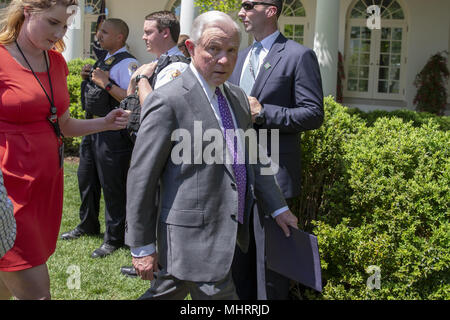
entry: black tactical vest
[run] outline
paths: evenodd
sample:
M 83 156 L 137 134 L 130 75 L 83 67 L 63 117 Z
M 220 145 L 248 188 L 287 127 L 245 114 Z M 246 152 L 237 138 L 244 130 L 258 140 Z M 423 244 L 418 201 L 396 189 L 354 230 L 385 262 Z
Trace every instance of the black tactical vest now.
M 137 133 L 139 129 L 140 125 L 140 119 L 141 107 L 138 95 L 137 93 L 133 93 L 120 102 L 120 106 L 122 109 L 131 111 L 130 115 L 128 120 L 127 129 L 129 136 L 133 144 L 135 143 Z M 153 74 L 149 80 L 153 89 L 156 83 L 158 73 L 162 71 L 166 67 L 172 63 L 178 62 L 182 62 L 188 64 L 190 63 L 190 59 L 180 55 L 175 55 L 169 56 L 164 54 L 158 59 L 157 66 Z
M 118 107 L 120 103 L 104 89 L 96 85 L 91 79 L 92 71 L 88 80 L 84 80 L 81 85 L 81 98 L 83 110 L 85 110 L 87 118 L 91 117 L 93 115 L 102 117 L 108 114 L 113 109 Z M 105 60 L 104 61 L 104 56 L 95 63 L 92 70 L 96 70 L 97 67 L 104 71 L 110 71 L 112 67 L 124 59 L 131 58 L 135 59 L 136 58 L 127 52 L 121 52 Z M 109 79 L 113 84 L 117 85 L 114 80 Z

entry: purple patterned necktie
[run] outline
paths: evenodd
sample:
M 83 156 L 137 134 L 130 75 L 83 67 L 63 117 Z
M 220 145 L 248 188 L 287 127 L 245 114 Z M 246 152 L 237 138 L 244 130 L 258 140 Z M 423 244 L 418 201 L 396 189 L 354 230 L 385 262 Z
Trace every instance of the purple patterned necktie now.
M 238 195 L 238 220 L 242 225 L 244 218 L 244 206 L 245 202 L 246 182 L 246 166 L 244 161 L 238 161 L 238 156 L 237 143 L 234 142 L 232 137 L 228 138 L 226 134 L 226 130 L 235 130 L 235 128 L 229 106 L 226 100 L 219 87 L 216 87 L 215 93 L 218 99 L 218 105 L 223 127 L 224 129 L 224 134 L 226 141 L 228 149 L 233 156 L 233 162 L 232 166 L 236 179 Z

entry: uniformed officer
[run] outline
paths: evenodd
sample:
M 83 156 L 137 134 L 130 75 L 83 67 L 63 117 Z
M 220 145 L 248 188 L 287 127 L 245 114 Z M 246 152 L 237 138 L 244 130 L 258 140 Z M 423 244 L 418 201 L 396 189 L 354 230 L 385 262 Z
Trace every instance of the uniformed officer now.
M 132 76 L 128 89 L 128 94 L 135 92 L 136 86 L 136 82 L 139 82 L 142 78 L 136 76 L 145 74 L 148 79 L 156 68 L 157 60 L 164 54 L 168 56 L 184 56 L 182 52 L 178 49 L 177 43 L 180 32 L 180 25 L 175 15 L 169 11 L 159 11 L 146 15 L 143 30 L 144 33 L 142 38 L 145 42 L 148 53 L 156 54 L 157 58 L 152 63 L 141 66 Z M 188 64 L 180 61 L 172 63 L 163 69 L 156 76 L 156 81 L 153 89 L 150 87 L 142 89 L 139 93 L 141 104 L 143 103 L 141 97 L 145 98 L 147 94 L 174 79 L 187 69 Z M 149 70 L 146 74 L 141 70 Z
M 180 32 L 180 24 L 176 17 L 172 12 L 166 11 L 157 11 L 146 16 L 143 29 L 144 33 L 142 38 L 145 42 L 148 52 L 156 55 L 158 59 L 148 64 L 142 65 L 133 75 L 128 88 L 128 94 L 134 93 L 137 85 L 139 88 L 139 99 L 142 105 L 148 94 L 179 76 L 183 72 L 188 68 L 188 64 L 182 61 L 170 63 L 166 67 L 156 74 L 156 81 L 153 88 L 149 81 L 157 65 L 158 60 L 164 55 L 171 56 L 183 56 L 177 45 Z M 121 268 L 121 273 L 128 276 L 137 276 L 134 267 L 130 266 L 125 266 Z M 136 257 L 143 253 L 132 252 L 132 255 Z
M 103 244 L 91 254 L 91 258 L 103 257 L 123 246 L 124 238 L 126 194 L 126 178 L 131 156 L 132 146 L 125 131 L 108 131 L 87 136 L 83 138 L 80 148 L 80 162 L 78 170 L 78 179 L 81 198 L 80 215 L 80 224 L 74 229 L 63 234 L 61 239 L 74 239 L 86 234 L 98 234 L 100 230 L 100 224 L 98 220 L 101 189 L 103 189 L 105 204 L 105 231 Z M 94 66 L 84 65 L 81 74 L 85 80 L 82 86 L 82 98 L 86 113 L 86 117 L 96 117 L 118 106 L 120 101 L 127 96 L 127 89 L 132 74 L 138 69 L 138 62 L 132 55 L 128 53 L 125 45 L 129 32 L 127 24 L 122 19 L 107 19 L 102 24 L 98 33 L 98 40 L 102 48 L 107 51 L 106 55 L 98 60 Z

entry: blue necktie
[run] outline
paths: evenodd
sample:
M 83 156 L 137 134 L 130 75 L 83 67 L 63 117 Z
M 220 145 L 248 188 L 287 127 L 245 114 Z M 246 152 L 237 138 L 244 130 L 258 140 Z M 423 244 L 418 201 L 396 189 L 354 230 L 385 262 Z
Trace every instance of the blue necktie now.
M 239 161 L 238 157 L 237 142 L 235 145 L 234 137 L 227 137 L 226 130 L 233 130 L 236 132 L 229 106 L 226 100 L 219 87 L 216 87 L 215 93 L 218 99 L 218 105 L 222 123 L 224 130 L 224 134 L 226 141 L 228 149 L 233 156 L 233 162 L 232 166 L 236 179 L 238 195 L 238 220 L 242 225 L 244 218 L 244 207 L 245 203 L 246 183 L 246 168 L 245 161 Z
M 248 63 L 244 71 L 241 82 L 240 81 L 240 86 L 244 91 L 248 95 L 250 95 L 258 73 L 260 63 L 259 62 L 259 56 L 261 52 L 262 46 L 261 42 L 255 42 L 252 47 L 250 51 L 250 55 Z

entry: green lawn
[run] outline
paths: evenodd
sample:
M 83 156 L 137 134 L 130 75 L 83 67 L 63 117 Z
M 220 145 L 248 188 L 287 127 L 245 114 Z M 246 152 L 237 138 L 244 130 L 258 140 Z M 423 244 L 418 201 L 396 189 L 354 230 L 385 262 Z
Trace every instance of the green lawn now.
M 128 249 L 121 249 L 110 256 L 102 259 L 94 259 L 90 258 L 91 253 L 102 244 L 103 236 L 82 237 L 76 240 L 68 241 L 58 240 L 56 251 L 48 261 L 48 266 L 50 275 L 52 299 L 61 300 L 71 299 L 82 300 L 111 299 L 136 299 L 148 289 L 150 282 L 135 278 L 124 277 L 120 272 L 120 267 L 124 265 L 131 265 L 131 257 Z M 77 178 L 77 163 L 65 161 L 65 182 L 63 215 L 60 234 L 75 227 L 79 221 L 78 211 L 80 203 Z M 104 206 L 102 201 L 100 213 L 101 232 L 104 233 Z M 79 269 L 79 288 L 77 290 L 76 273 Z

